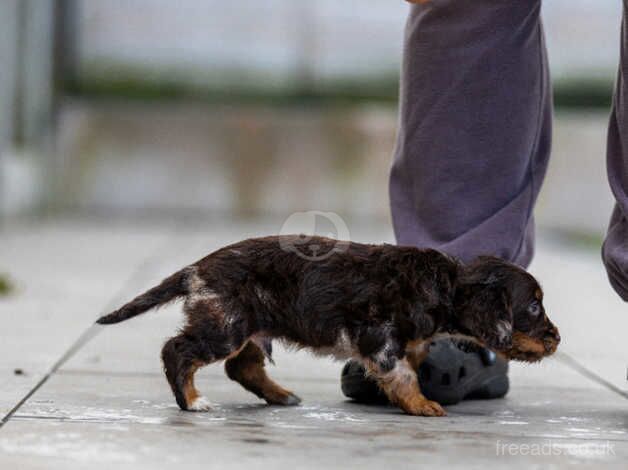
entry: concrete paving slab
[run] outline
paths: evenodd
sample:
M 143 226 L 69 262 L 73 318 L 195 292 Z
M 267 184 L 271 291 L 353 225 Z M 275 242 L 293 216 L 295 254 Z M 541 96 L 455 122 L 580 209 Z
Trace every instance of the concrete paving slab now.
M 371 429 L 362 429 L 354 424 L 344 430 L 328 426 L 317 429 L 302 429 L 253 426 L 243 423 L 230 427 L 206 428 L 180 423 L 172 433 L 165 432 L 160 426 L 54 422 L 44 421 L 40 423 L 17 421 L 11 423 L 12 437 L 0 440 L 0 462 L 8 468 L 35 469 L 99 468 L 172 468 L 177 465 L 192 469 L 209 468 L 273 468 L 280 469 L 307 468 L 380 468 L 384 465 L 394 468 L 459 468 L 484 469 L 492 465 L 502 468 L 555 468 L 578 465 L 584 468 L 624 468 L 628 449 L 624 440 L 585 444 L 577 439 L 550 440 L 521 437 L 505 440 L 500 436 L 481 432 L 469 433 L 426 431 L 417 422 L 409 432 L 393 432 L 390 425 Z M 535 448 L 546 455 L 529 455 Z
M 202 422 L 238 420 L 242 410 L 255 411 L 250 419 L 271 422 L 279 416 L 288 420 L 295 426 L 309 426 L 311 420 L 327 420 L 349 423 L 353 420 L 370 423 L 382 423 L 392 419 L 402 425 L 411 421 L 394 407 L 362 406 L 348 402 L 341 394 L 336 377 L 327 380 L 308 377 L 287 378 L 272 374 L 280 383 L 293 390 L 303 398 L 303 406 L 290 408 L 268 407 L 263 402 L 230 380 L 217 367 L 212 371 L 198 376 L 197 386 L 215 406 L 215 411 L 208 413 L 181 413 L 176 406 L 164 377 L 152 374 L 140 375 L 120 374 L 116 375 L 65 373 L 56 375 L 19 410 L 14 419 L 52 418 L 61 420 L 133 422 L 141 424 L 167 424 L 172 417 Z M 526 435 L 628 440 L 628 412 L 624 399 L 604 389 L 579 388 L 541 387 L 534 384 L 520 384 L 504 400 L 470 401 L 447 408 L 451 416 L 440 420 L 428 420 L 427 426 L 444 427 L 462 432 L 480 428 L 508 435 Z
M 14 369 L 8 368 L 0 368 L 0 418 L 4 417 L 37 383 L 46 371 L 42 370 L 34 370 L 26 375 L 16 375 Z
M 286 381 L 285 385 L 297 388 L 304 399 L 303 406 L 287 408 L 267 406 L 225 378 L 202 376 L 199 385 L 217 404 L 211 413 L 185 413 L 176 409 L 163 378 L 155 376 L 104 377 L 97 375 L 61 374 L 53 378 L 7 425 L 0 436 L 0 462 L 21 462 L 21 468 L 35 468 L 47 461 L 51 468 L 70 467 L 93 460 L 97 468 L 106 464 L 135 465 L 138 469 L 176 464 L 196 468 L 209 463 L 220 468 L 262 467 L 309 468 L 322 466 L 370 468 L 391 465 L 428 464 L 472 468 L 500 463 L 516 469 L 524 465 L 619 464 L 628 458 L 627 414 L 618 412 L 620 399 L 606 391 L 574 390 L 520 386 L 505 400 L 472 401 L 448 408 L 449 416 L 441 419 L 408 417 L 392 407 L 370 407 L 347 402 L 340 396 L 336 383 L 317 381 Z M 554 455 L 521 455 L 544 446 Z
M 470 468 L 498 465 L 512 468 L 580 466 L 616 466 L 623 469 L 628 458 L 628 410 L 625 399 L 584 375 L 563 357 L 551 358 L 538 365 L 511 364 L 512 389 L 505 400 L 470 401 L 448 408 L 449 416 L 443 419 L 411 418 L 390 407 L 368 407 L 346 402 L 339 389 L 340 363 L 276 347 L 276 366 L 269 369 L 271 375 L 303 397 L 303 406 L 292 408 L 268 407 L 225 377 L 220 366 L 209 366 L 199 373 L 199 386 L 216 405 L 209 415 L 179 412 L 161 371 L 159 352 L 163 341 L 174 333 L 182 318 L 176 304 L 117 326 L 105 327 L 38 390 L 0 431 L 0 468 L 112 468 L 163 468 L 177 464 L 189 467 L 253 468 L 378 467 L 386 465 L 435 465 Z M 0 341 L 0 412 L 5 412 L 19 401 L 116 295 L 120 304 L 182 266 L 231 241 L 280 231 L 280 222 L 271 220 L 261 223 L 183 226 L 173 234 L 166 226 L 144 228 L 88 226 L 62 224 L 12 232 L 0 246 L 0 259 L 18 266 L 10 271 L 19 282 L 16 297 L 0 300 L 0 313 L 11 320 Z M 625 387 L 625 360 L 628 346 L 621 338 L 628 325 L 624 306 L 609 289 L 598 257 L 542 238 L 533 270 L 545 285 L 547 307 L 564 338 L 560 351 L 619 387 Z M 350 231 L 355 240 L 391 241 L 389 228 L 357 226 Z M 160 255 L 147 266 L 141 261 L 159 248 Z M 26 375 L 15 375 L 15 368 L 22 368 Z M 130 272 L 140 272 L 128 283 Z
M 129 277 L 136 268 L 165 238 L 168 232 L 164 229 L 127 227 L 80 226 L 57 223 L 25 224 L 4 228 L 0 235 L 0 270 L 9 273 L 17 288 L 10 296 L 0 299 L 0 314 L 3 331 L 0 343 L 0 373 L 3 383 L 0 387 L 0 417 L 4 416 L 44 375 L 57 360 L 105 307 L 108 301 L 128 283 Z M 14 376 L 15 369 L 20 369 L 24 375 Z
M 376 427 L 355 425 L 342 427 L 326 422 L 315 429 L 283 428 L 242 422 L 231 426 L 196 426 L 185 422 L 175 423 L 173 429 L 165 432 L 162 426 L 112 423 L 77 423 L 50 421 L 16 421 L 9 424 L 10 436 L 0 438 L 0 463 L 7 468 L 34 469 L 103 468 L 131 469 L 183 467 L 193 469 L 217 468 L 226 469 L 361 468 L 448 468 L 485 469 L 491 466 L 510 469 L 559 468 L 576 465 L 586 468 L 624 468 L 628 453 L 628 444 L 624 441 L 584 441 L 577 439 L 553 439 L 522 437 L 505 438 L 500 434 L 493 434 L 478 430 L 467 433 L 423 428 L 422 423 L 414 422 L 409 429 L 398 430 L 397 423 L 380 424 Z
M 545 291 L 545 303 L 548 314 L 560 328 L 562 340 L 559 350 L 571 356 L 587 368 L 622 390 L 628 391 L 626 372 L 628 364 L 628 343 L 625 339 L 625 335 L 628 330 L 628 307 L 614 292 L 609 286 L 599 253 L 572 248 L 559 240 L 546 238 L 540 241 L 538 253 L 530 270 L 540 279 Z

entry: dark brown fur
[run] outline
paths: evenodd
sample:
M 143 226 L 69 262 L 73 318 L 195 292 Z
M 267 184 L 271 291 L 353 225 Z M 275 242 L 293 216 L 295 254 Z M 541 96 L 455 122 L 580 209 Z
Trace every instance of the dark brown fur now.
M 271 340 L 276 338 L 323 353 L 352 356 L 362 360 L 388 396 L 406 412 L 421 415 L 443 415 L 441 406 L 424 398 L 418 387 L 414 363 L 424 356 L 423 343 L 436 336 L 465 336 L 518 360 L 535 361 L 554 352 L 560 339 L 557 331 L 545 314 L 542 304 L 542 291 L 534 278 L 522 269 L 494 257 L 481 257 L 468 266 L 435 250 L 344 242 L 318 237 L 283 236 L 245 240 L 219 250 L 167 278 L 158 286 L 141 295 L 118 310 L 97 320 L 102 324 L 117 323 L 176 298 L 185 298 L 186 327 L 164 345 L 162 354 L 166 375 L 179 405 L 183 410 L 192 409 L 199 395 L 193 383 L 193 374 L 200 366 L 226 359 L 226 375 L 269 403 L 289 405 L 299 403 L 298 397 L 273 382 L 264 371 L 264 358 L 271 355 Z M 310 249 L 316 257 L 307 256 Z

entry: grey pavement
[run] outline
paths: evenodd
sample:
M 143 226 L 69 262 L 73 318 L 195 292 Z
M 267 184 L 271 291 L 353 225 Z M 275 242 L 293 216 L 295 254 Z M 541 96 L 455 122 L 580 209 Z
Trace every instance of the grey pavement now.
M 198 386 L 214 404 L 212 412 L 195 414 L 178 411 L 163 375 L 159 358 L 161 343 L 174 333 L 182 318 L 176 304 L 119 325 L 90 329 L 95 318 L 148 287 L 176 269 L 229 242 L 252 236 L 279 232 L 280 221 L 245 222 L 223 219 L 210 223 L 115 223 L 64 221 L 16 223 L 4 227 L 0 235 L 0 272 L 9 272 L 17 287 L 14 295 L 0 300 L 0 454 L 0 469 L 137 468 L 307 468 L 359 468 L 440 466 L 472 468 L 560 468 L 572 464 L 585 468 L 611 467 L 628 468 L 628 392 L 626 383 L 628 310 L 609 288 L 598 255 L 549 236 L 542 237 L 533 270 L 545 287 L 547 310 L 564 337 L 558 354 L 539 365 L 511 364 L 512 389 L 505 399 L 467 402 L 447 408 L 446 418 L 420 418 L 403 415 L 396 408 L 361 406 L 345 400 L 338 387 L 341 363 L 279 348 L 270 375 L 303 397 L 303 405 L 291 408 L 269 407 L 225 377 L 221 366 L 209 366 L 199 373 Z M 392 241 L 389 227 L 350 222 L 351 238 L 361 241 Z

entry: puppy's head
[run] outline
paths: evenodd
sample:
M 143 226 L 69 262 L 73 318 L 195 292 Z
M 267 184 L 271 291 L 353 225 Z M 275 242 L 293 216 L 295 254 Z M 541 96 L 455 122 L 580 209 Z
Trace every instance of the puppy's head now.
M 462 269 L 456 291 L 455 307 L 461 326 L 469 333 L 491 348 L 503 353 L 510 359 L 534 362 L 554 353 L 560 341 L 558 330 L 547 317 L 543 304 L 543 292 L 535 278 L 524 270 L 512 264 L 495 257 L 480 257 Z

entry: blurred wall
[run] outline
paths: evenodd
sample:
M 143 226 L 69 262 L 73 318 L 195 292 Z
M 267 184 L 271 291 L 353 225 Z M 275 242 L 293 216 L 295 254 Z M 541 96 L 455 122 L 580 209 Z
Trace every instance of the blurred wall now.
M 78 48 L 80 76 L 90 80 L 118 77 L 120 73 L 137 79 L 179 81 L 198 87 L 251 85 L 271 87 L 290 86 L 303 79 L 322 84 L 339 80 L 359 81 L 396 75 L 400 61 L 402 35 L 408 4 L 402 0 L 319 0 L 311 1 L 279 0 L 231 0 L 227 2 L 216 0 L 179 0 L 175 5 L 169 0 L 77 0 L 80 43 Z M 578 77 L 611 77 L 616 67 L 621 0 L 548 0 L 542 5 L 554 75 L 557 79 Z
M 211 105 L 188 103 L 96 103 L 81 100 L 67 102 L 61 114 L 57 171 L 61 174 L 55 197 L 57 207 L 86 214 L 124 214 L 138 217 L 191 214 L 202 217 L 219 214 L 226 217 L 241 216 L 287 215 L 293 212 L 312 209 L 337 212 L 344 216 L 366 216 L 376 223 L 386 223 L 388 216 L 388 173 L 394 145 L 397 120 L 396 108 L 382 104 L 323 108 Z M 584 237 L 600 237 L 605 230 L 613 200 L 606 180 L 605 153 L 607 111 L 573 111 L 557 113 L 554 128 L 554 147 L 546 181 L 536 210 L 538 226 Z

